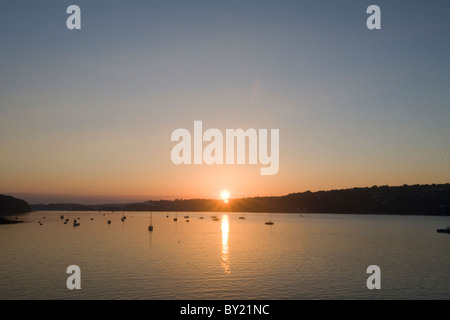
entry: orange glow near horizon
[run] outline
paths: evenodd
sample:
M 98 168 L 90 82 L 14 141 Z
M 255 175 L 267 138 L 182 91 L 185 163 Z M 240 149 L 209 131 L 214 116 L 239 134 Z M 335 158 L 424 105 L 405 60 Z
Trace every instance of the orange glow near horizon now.
M 62 202 L 96 204 L 154 200 L 195 199 L 219 199 L 222 204 L 231 198 L 238 199 L 248 197 L 282 196 L 290 193 L 351 188 L 356 187 L 370 187 L 374 185 L 388 185 L 444 183 L 449 182 L 439 166 L 429 167 L 429 174 L 421 173 L 409 174 L 408 170 L 387 170 L 388 176 L 384 176 L 377 170 L 366 171 L 364 167 L 339 162 L 340 170 L 334 170 L 332 165 L 328 166 L 323 163 L 312 163 L 306 158 L 295 164 L 288 161 L 283 162 L 279 174 L 272 176 L 260 176 L 258 167 L 246 165 L 224 166 L 213 165 L 189 166 L 175 166 L 158 154 L 154 156 L 133 154 L 133 158 L 125 154 L 115 154 L 115 149 L 108 153 L 109 158 L 93 157 L 89 162 L 86 156 L 95 154 L 95 150 L 81 153 L 71 161 L 71 170 L 67 170 L 68 161 L 49 152 L 40 154 L 39 161 L 30 162 L 26 170 L 22 170 L 20 165 L 26 165 L 19 160 L 10 165 L 5 158 L 0 159 L 3 168 L 8 168 L 0 180 L 0 193 L 15 196 L 31 203 L 58 203 Z M 226 189 L 229 198 L 224 198 L 222 194 Z M 171 153 L 168 149 L 162 152 L 163 156 Z M 372 163 L 367 168 L 378 168 Z

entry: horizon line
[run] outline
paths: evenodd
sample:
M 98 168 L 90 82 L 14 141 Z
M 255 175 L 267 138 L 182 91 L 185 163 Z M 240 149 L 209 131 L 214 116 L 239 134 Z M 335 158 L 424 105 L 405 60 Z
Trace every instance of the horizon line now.
M 144 197 L 136 196 L 106 196 L 84 195 L 56 194 L 18 193 L 17 192 L 7 193 L 1 192 L 0 195 L 10 195 L 16 197 L 60 197 L 62 198 L 67 197 L 80 198 L 78 199 L 86 198 L 97 199 L 102 198 L 106 201 L 96 201 L 91 203 L 87 203 L 82 201 L 64 201 L 58 202 L 46 201 L 34 202 L 23 199 L 33 205 L 65 204 L 71 204 L 91 206 L 96 205 L 111 205 L 141 203 L 152 201 L 172 201 L 207 200 L 221 200 L 220 197 L 214 198 L 201 197 L 193 198 L 180 198 L 173 196 L 169 199 L 161 197 L 152 197 L 144 199 Z M 382 185 L 362 186 L 343 188 L 335 188 L 326 190 L 322 189 L 318 190 L 309 190 L 293 192 L 277 195 L 258 195 L 230 198 L 228 200 L 237 200 L 255 198 L 262 198 L 281 197 L 295 194 L 299 194 L 309 192 L 315 193 L 318 192 L 326 192 L 342 190 L 361 189 L 384 187 L 388 187 L 392 188 L 410 186 L 421 186 L 444 185 L 450 184 L 450 182 L 445 183 L 412 184 L 392 185 Z M 142 200 L 137 200 L 137 198 L 142 198 Z M 110 201 L 105 200 L 110 198 Z

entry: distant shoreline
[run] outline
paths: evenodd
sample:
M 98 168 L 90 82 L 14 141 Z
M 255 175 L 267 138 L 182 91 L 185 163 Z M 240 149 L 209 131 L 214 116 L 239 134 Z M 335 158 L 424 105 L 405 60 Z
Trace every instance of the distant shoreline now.
M 208 213 L 215 214 L 219 213 L 228 214 L 237 214 L 241 213 L 246 214 L 267 214 L 269 212 L 245 211 L 130 211 L 125 211 L 119 210 L 112 212 L 107 211 L 89 210 L 36 210 L 27 214 L 39 213 L 44 212 L 84 212 L 88 213 L 95 212 L 103 213 L 107 212 L 115 214 L 121 214 L 122 212 L 133 213 L 151 213 L 149 212 L 158 213 Z M 382 216 L 397 216 L 438 217 L 440 216 L 445 217 L 450 217 L 450 214 L 411 214 L 381 213 L 348 213 L 326 212 L 317 212 L 313 213 L 307 212 L 271 212 L 269 213 L 275 214 L 300 215 L 355 215 L 362 216 L 360 215 Z M 22 222 L 27 222 L 25 221 L 19 221 Z
M 405 185 L 396 187 L 380 186 L 313 192 L 309 191 L 273 197 L 259 197 L 232 199 L 226 204 L 221 200 L 215 199 L 188 199 L 164 200 L 117 204 L 88 205 L 68 203 L 42 204 L 31 205 L 32 211 L 105 211 L 180 212 L 256 212 L 267 213 L 271 212 L 301 214 L 313 214 L 317 213 L 328 214 L 368 214 L 391 215 L 420 215 L 445 216 L 450 215 L 450 184 L 417 185 Z

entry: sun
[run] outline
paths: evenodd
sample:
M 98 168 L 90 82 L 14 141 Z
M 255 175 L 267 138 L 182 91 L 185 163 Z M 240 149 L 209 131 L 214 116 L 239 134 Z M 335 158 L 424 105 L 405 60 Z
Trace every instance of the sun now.
M 228 200 L 230 196 L 228 191 L 224 190 L 223 192 L 222 190 L 221 197 L 223 199 L 224 203 L 228 203 Z

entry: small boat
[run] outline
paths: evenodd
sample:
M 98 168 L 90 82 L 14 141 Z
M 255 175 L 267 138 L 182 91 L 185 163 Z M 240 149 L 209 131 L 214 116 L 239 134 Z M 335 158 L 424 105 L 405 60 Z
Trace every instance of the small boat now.
M 74 227 L 79 226 L 80 226 L 80 223 L 75 220 L 73 224 Z
M 110 224 L 111 224 L 111 220 L 108 220 L 107 223 Z
M 93 218 L 89 219 L 92 221 L 95 219 Z
M 216 218 L 211 219 L 214 221 L 220 221 L 220 219 L 216 217 Z
M 64 219 L 64 215 L 62 215 L 61 214 L 60 219 Z
M 446 227 L 448 228 L 441 229 L 437 229 L 437 233 L 449 233 L 450 235 L 450 227 Z
M 217 219 L 217 216 L 211 216 L 212 219 Z
M 177 222 L 178 218 L 177 220 L 177 212 L 176 215 L 173 219 L 174 222 Z
M 191 221 L 187 219 L 186 222 L 187 222 Z
M 204 217 L 199 217 L 199 219 L 204 219 Z
M 64 221 L 65 226 L 67 223 L 67 221 Z
M 239 219 L 246 219 L 246 217 L 244 216 L 240 216 Z
M 185 219 L 189 219 L 189 216 L 184 216 Z
M 123 223 L 125 221 L 125 217 L 122 217 L 121 220 Z
M 271 212 L 270 215 L 270 221 L 264 223 L 267 225 L 273 225 L 274 223 L 271 218 Z
M 148 231 L 153 231 L 154 228 L 152 224 L 152 212 L 150 218 L 149 216 L 150 222 L 150 223 L 148 227 Z

